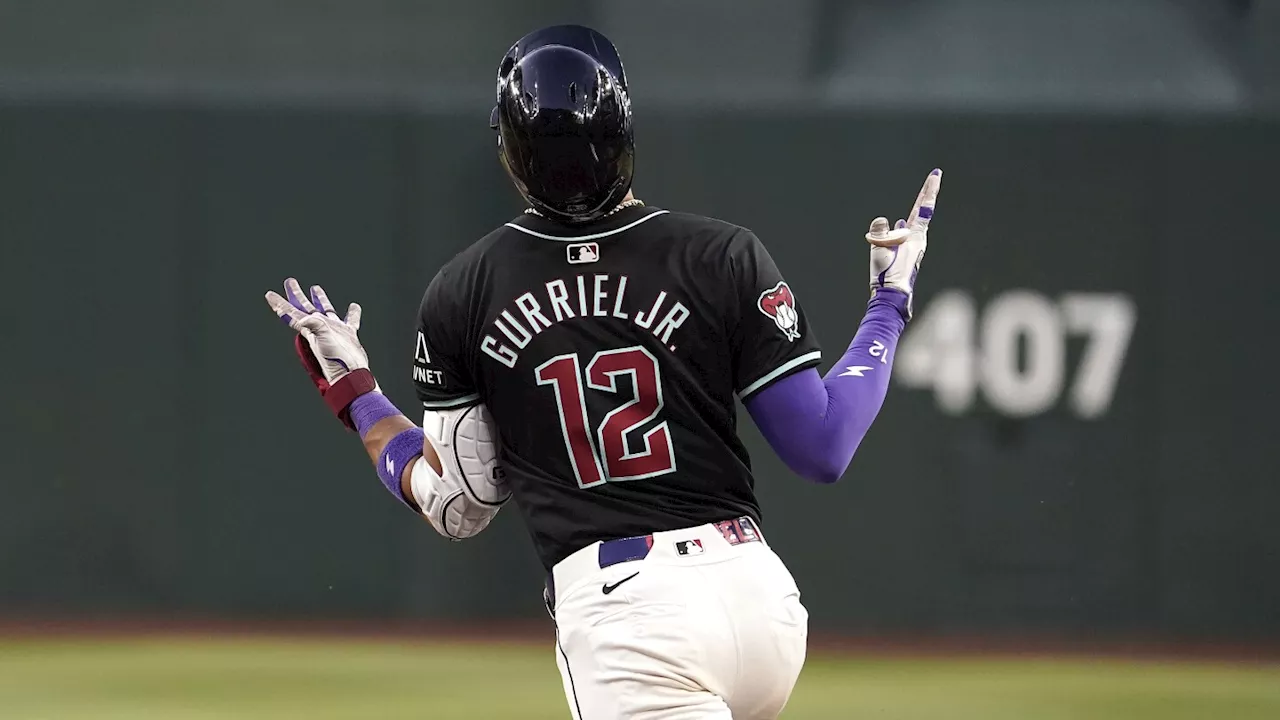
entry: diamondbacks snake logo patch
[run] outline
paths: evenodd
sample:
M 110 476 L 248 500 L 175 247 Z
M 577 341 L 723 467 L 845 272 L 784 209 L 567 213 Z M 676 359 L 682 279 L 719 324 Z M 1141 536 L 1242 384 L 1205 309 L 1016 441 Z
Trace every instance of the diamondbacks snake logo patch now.
M 786 336 L 788 340 L 793 342 L 801 336 L 798 326 L 798 315 L 794 297 L 786 281 L 780 281 L 777 285 L 761 294 L 756 305 L 760 312 L 773 319 L 780 331 Z

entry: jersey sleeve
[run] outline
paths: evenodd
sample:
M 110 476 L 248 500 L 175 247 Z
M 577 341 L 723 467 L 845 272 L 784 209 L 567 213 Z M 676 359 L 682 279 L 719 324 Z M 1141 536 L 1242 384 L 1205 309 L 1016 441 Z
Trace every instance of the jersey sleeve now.
M 469 358 L 466 330 L 464 291 L 450 275 L 447 269 L 442 269 L 432 281 L 424 295 L 419 311 L 413 363 L 413 383 L 424 410 L 440 410 L 464 407 L 476 404 L 480 401 Z
M 733 241 L 729 255 L 729 265 L 739 311 L 736 315 L 736 326 L 730 329 L 735 389 L 743 401 L 773 383 L 798 371 L 818 365 L 822 359 L 820 347 L 794 292 L 783 277 L 761 241 L 752 233 L 743 230 Z

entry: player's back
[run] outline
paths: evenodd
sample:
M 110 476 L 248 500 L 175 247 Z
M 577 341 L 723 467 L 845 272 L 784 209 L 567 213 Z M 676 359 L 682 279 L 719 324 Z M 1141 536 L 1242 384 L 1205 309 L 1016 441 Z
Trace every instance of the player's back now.
M 502 466 L 546 567 L 592 542 L 759 514 L 747 453 L 737 436 L 735 395 L 745 396 L 794 371 L 817 364 L 820 355 L 789 290 L 754 234 L 729 223 L 642 206 L 626 207 L 588 226 L 566 227 L 533 214 L 522 215 L 461 253 L 436 276 L 423 300 L 414 373 L 418 395 L 428 409 L 486 403 L 502 434 Z

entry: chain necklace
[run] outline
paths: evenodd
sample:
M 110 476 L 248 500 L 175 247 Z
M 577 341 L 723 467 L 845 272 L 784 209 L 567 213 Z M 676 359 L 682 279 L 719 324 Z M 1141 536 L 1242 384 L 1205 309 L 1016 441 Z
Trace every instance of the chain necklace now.
M 608 217 L 624 209 L 632 207 L 644 207 L 644 202 L 638 199 L 633 199 L 625 201 L 601 217 Z M 545 218 L 546 216 L 531 207 L 525 209 L 523 213 Z

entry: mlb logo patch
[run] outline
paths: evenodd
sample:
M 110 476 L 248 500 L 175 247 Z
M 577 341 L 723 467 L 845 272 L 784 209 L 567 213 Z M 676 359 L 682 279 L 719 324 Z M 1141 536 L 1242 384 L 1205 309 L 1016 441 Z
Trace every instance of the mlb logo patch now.
M 599 247 L 597 243 L 592 242 L 590 243 L 580 243 L 572 244 L 567 247 L 567 259 L 570 264 L 577 264 L 592 263 L 598 261 L 599 257 Z
M 683 556 L 703 554 L 704 550 L 703 545 L 700 539 L 676 542 L 675 545 L 678 555 Z

